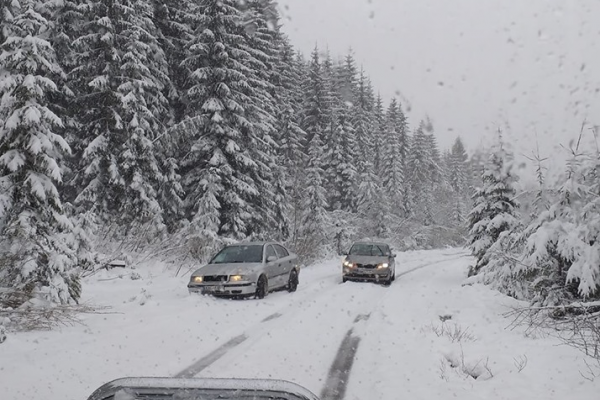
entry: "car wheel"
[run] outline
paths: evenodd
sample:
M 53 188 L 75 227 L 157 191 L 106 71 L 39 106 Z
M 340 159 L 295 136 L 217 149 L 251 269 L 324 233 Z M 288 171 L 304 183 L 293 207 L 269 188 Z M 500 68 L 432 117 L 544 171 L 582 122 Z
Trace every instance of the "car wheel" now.
M 342 277 L 342 283 L 346 283 L 348 280 L 346 277 Z
M 383 286 L 390 286 L 392 283 L 394 279 L 394 277 L 390 271 L 390 276 L 385 280 L 383 284 L 385 285 Z
M 396 279 L 395 268 L 393 272 L 392 279 L 390 280 L 395 281 Z
M 295 292 L 297 289 L 299 283 L 298 274 L 296 270 L 292 270 L 290 274 L 288 283 L 287 288 L 288 292 Z
M 255 297 L 259 299 L 262 299 L 266 297 L 268 293 L 268 283 L 267 278 L 263 275 L 261 275 L 258 280 L 257 282 L 257 286 L 256 290 Z

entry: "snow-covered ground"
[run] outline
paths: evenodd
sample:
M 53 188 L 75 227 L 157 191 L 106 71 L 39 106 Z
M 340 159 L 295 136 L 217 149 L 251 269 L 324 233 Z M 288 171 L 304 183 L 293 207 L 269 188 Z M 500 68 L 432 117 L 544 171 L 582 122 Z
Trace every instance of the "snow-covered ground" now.
M 522 329 L 506 329 L 511 322 L 501 316 L 517 302 L 483 286 L 462 286 L 470 259 L 463 250 L 449 249 L 398 254 L 398 280 L 390 287 L 357 283 L 340 284 L 340 260 L 336 259 L 303 269 L 299 291 L 273 293 L 263 300 L 226 300 L 189 295 L 186 288 L 188 276 L 175 277 L 173 270 L 162 265 L 148 265 L 137 271 L 142 279 L 133 280 L 121 270 L 104 271 L 85 281 L 83 302 L 111 307 L 108 314 L 83 315 L 85 325 L 68 326 L 56 331 L 13 334 L 0 347 L 0 398 L 4 400 L 35 399 L 55 400 L 85 399 L 95 388 L 112 379 L 124 376 L 175 376 L 195 365 L 203 377 L 279 378 L 293 381 L 320 395 L 327 381 L 329 370 L 344 337 L 349 330 L 360 340 L 347 386 L 346 400 L 516 399 L 541 400 L 559 399 L 596 400 L 600 391 L 600 379 L 593 381 L 584 378 L 588 369 L 583 355 L 551 338 L 528 338 Z M 236 338 L 242 338 L 227 348 L 220 347 Z M 220 348 L 225 349 L 214 357 L 204 358 Z M 439 316 L 452 317 L 443 324 Z M 480 377 L 474 380 L 468 373 Z

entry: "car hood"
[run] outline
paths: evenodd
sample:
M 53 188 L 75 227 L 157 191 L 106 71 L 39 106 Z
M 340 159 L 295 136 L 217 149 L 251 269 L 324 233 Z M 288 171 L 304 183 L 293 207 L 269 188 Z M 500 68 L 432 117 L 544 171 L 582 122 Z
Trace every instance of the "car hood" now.
M 233 263 L 229 264 L 209 264 L 204 266 L 197 270 L 192 274 L 193 276 L 222 275 L 245 275 L 254 273 L 258 271 L 261 267 L 263 263 Z
M 346 261 L 353 263 L 362 264 L 376 264 L 380 263 L 389 262 L 389 257 L 387 256 L 373 256 L 353 255 L 349 255 L 346 257 Z

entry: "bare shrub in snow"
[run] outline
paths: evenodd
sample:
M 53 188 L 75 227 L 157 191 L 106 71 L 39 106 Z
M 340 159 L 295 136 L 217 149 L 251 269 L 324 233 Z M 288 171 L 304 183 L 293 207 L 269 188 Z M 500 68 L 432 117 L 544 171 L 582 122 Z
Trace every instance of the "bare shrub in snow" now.
M 580 371 L 580 373 L 585 379 L 593 382 L 594 381 L 599 378 L 600 378 L 600 360 L 596 360 L 595 363 L 591 363 L 586 360 L 584 360 L 584 362 L 586 366 L 586 370 L 584 371 Z
M 545 333 L 556 337 L 566 344 L 576 348 L 596 360 L 600 360 L 600 302 L 591 303 L 574 303 L 562 306 L 528 307 L 518 308 L 505 315 L 513 318 L 512 327 L 524 326 L 527 334 Z
M 36 301 L 32 301 L 17 308 L 0 308 L 0 319 L 5 318 L 9 320 L 6 328 L 18 331 L 49 330 L 62 326 L 70 326 L 83 323 L 79 316 L 80 314 L 95 314 L 106 313 L 107 307 L 96 307 L 88 305 L 55 305 Z
M 489 357 L 483 358 L 476 361 L 475 362 L 466 360 L 462 345 L 461 345 L 459 357 L 453 354 L 447 354 L 444 356 L 451 368 L 453 368 L 459 375 L 476 379 L 490 379 L 494 377 L 494 374 L 489 364 Z
M 469 332 L 469 328 L 463 328 L 460 324 L 448 323 L 443 322 L 439 325 L 432 324 L 426 327 L 426 331 L 427 330 L 433 333 L 438 337 L 446 337 L 450 339 L 452 343 L 471 342 L 477 339 Z
M 526 355 L 524 355 L 513 359 L 515 367 L 516 367 L 518 372 L 522 372 L 526 367 L 528 363 L 528 359 Z

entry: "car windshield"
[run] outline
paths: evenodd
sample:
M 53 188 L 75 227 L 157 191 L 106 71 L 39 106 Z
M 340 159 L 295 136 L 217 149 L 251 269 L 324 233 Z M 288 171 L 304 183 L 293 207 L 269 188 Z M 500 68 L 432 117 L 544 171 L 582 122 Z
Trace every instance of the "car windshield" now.
M 234 246 L 229 246 L 224 248 L 212 259 L 211 264 L 240 263 L 258 263 L 262 262 L 263 246 L 261 245 L 238 245 Z
M 383 256 L 388 255 L 389 251 L 388 253 L 386 246 L 382 245 L 372 244 L 354 244 L 350 250 L 349 255 L 376 256 Z

